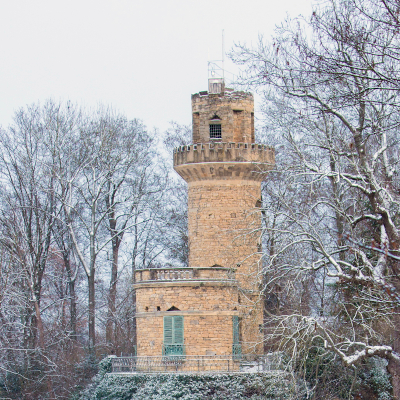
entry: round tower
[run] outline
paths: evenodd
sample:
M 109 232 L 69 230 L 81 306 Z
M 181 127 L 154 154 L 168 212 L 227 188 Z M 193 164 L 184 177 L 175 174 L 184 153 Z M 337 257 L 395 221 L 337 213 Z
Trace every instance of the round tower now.
M 259 208 L 261 204 L 261 182 L 274 164 L 274 149 L 262 144 L 255 144 L 254 135 L 254 100 L 252 94 L 243 92 L 236 92 L 223 88 L 220 93 L 202 92 L 192 95 L 193 141 L 190 145 L 180 147 L 174 150 L 174 169 L 188 184 L 189 267 L 194 268 L 227 268 L 235 270 L 239 289 L 236 304 L 231 306 L 239 310 L 242 321 L 240 329 L 241 342 L 246 346 L 242 351 L 261 352 L 262 301 L 260 296 L 261 272 L 260 258 L 261 246 L 261 217 Z

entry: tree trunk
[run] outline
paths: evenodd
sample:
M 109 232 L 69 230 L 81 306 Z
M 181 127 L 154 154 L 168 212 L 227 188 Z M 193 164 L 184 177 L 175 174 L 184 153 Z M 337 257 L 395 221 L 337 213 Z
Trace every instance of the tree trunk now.
M 114 236 L 112 240 L 112 261 L 111 276 L 109 293 L 108 300 L 108 312 L 106 326 L 106 341 L 110 348 L 111 354 L 115 354 L 116 348 L 115 342 L 116 338 L 114 334 L 116 331 L 116 298 L 117 290 L 118 268 L 118 262 L 119 248 L 120 242 L 118 237 Z
M 76 340 L 77 338 L 77 316 L 76 301 L 75 284 L 75 280 L 72 273 L 71 268 L 69 257 L 65 250 L 63 253 L 63 259 L 67 274 L 69 292 L 70 308 L 70 323 L 71 339 Z
M 88 277 L 88 311 L 89 319 L 88 323 L 89 331 L 89 352 L 91 355 L 94 354 L 94 349 L 96 341 L 95 340 L 95 280 L 94 271 L 93 269 Z
M 136 291 L 133 287 L 132 294 L 132 304 L 133 308 L 132 325 L 132 336 L 133 338 L 132 343 L 135 349 L 137 349 L 137 333 L 136 314 Z M 135 269 L 133 269 L 132 284 L 134 288 L 135 282 Z
M 400 400 L 400 364 L 393 359 L 390 359 L 388 363 L 387 369 L 391 377 L 391 381 L 393 389 L 393 396 L 394 400 Z M 393 343 L 393 348 L 396 353 L 400 353 L 400 331 L 396 328 L 393 333 L 394 338 Z M 400 310 L 396 310 L 397 315 L 394 318 L 396 327 L 400 327 L 400 318 L 399 314 L 398 314 Z
M 387 367 L 388 371 L 391 376 L 391 381 L 393 389 L 393 399 L 396 400 L 400 400 L 400 367 L 397 363 L 392 360 L 390 360 Z
M 132 293 L 132 308 L 133 312 L 132 319 L 132 329 L 131 334 L 133 339 L 132 343 L 137 352 L 137 335 L 136 312 L 136 291 L 134 287 L 136 281 L 135 277 L 136 267 L 136 260 L 138 248 L 138 237 L 137 222 L 137 218 L 135 218 L 135 223 L 134 227 L 135 231 L 135 242 L 133 251 L 132 256 L 132 284 L 133 288 Z

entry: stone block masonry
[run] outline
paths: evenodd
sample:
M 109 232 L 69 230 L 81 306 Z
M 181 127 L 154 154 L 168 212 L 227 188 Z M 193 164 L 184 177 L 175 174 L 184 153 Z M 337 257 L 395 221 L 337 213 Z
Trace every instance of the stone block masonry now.
M 163 318 L 167 316 L 181 315 L 184 319 L 184 343 L 186 355 L 226 355 L 232 352 L 233 337 L 232 316 L 240 314 L 235 307 L 238 303 L 238 296 L 237 285 L 232 271 L 225 269 L 196 269 L 190 277 L 181 274 L 182 279 L 157 279 L 161 276 L 166 277 L 165 273 L 157 275 L 152 274 L 150 270 L 136 272 L 137 278 L 136 290 L 137 294 L 137 332 L 138 354 L 142 356 L 153 356 L 162 354 L 163 339 L 164 335 Z M 140 275 L 145 278 L 150 278 L 147 280 L 140 279 Z M 151 279 L 152 275 L 156 279 Z
M 222 136 L 220 141 L 227 142 L 239 142 L 254 143 L 254 99 L 252 93 L 238 92 L 226 92 L 216 94 L 209 94 L 206 92 L 202 92 L 192 95 L 193 140 L 194 143 L 209 142 L 209 124 L 214 123 L 221 124 Z

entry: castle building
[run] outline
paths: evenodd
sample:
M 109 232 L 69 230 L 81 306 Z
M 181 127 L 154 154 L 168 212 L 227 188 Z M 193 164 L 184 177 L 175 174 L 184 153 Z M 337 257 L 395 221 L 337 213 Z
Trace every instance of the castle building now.
M 274 149 L 262 144 L 255 144 L 254 133 L 254 102 L 252 94 L 225 89 L 223 80 L 209 80 L 209 90 L 192 95 L 193 143 L 174 149 L 174 169 L 188 184 L 188 196 L 189 268 L 144 269 L 136 271 L 135 282 L 137 305 L 137 356 L 187 357 L 192 356 L 217 356 L 230 355 L 235 360 L 239 359 L 241 353 L 262 354 L 263 299 L 260 290 L 262 281 L 260 259 L 261 237 L 261 183 L 274 164 Z

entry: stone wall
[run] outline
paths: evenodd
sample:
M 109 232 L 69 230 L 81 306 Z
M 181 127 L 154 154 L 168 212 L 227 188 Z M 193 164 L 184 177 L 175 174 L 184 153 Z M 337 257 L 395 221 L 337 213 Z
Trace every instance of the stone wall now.
M 236 269 L 236 277 L 240 286 L 250 289 L 254 286 L 253 282 L 257 283 L 259 270 L 258 266 L 260 243 L 261 213 L 256 206 L 261 196 L 261 191 L 259 182 L 235 180 L 218 181 L 211 180 L 206 182 L 189 182 L 188 194 L 189 264 L 194 267 L 206 267 L 219 266 Z
M 159 311 L 164 312 L 174 307 L 181 311 L 232 311 L 237 304 L 237 287 L 224 284 L 223 282 L 189 282 L 171 282 L 156 282 L 144 286 L 140 285 L 136 285 L 137 308 L 137 313 L 146 313 Z
M 137 305 L 137 355 L 142 356 L 158 356 L 162 355 L 163 337 L 163 316 L 183 315 L 184 319 L 184 342 L 187 355 L 224 355 L 232 353 L 233 333 L 232 316 L 239 314 L 235 307 L 238 303 L 237 287 L 233 285 L 227 285 L 222 282 L 165 282 L 155 281 L 151 283 L 143 284 L 138 283 L 136 287 Z M 174 311 L 166 311 L 173 307 Z
M 182 312 L 180 313 L 174 313 L 174 315 L 183 315 L 184 319 L 184 335 L 185 351 L 186 355 L 228 355 L 232 353 L 233 335 L 232 314 L 227 315 L 203 313 L 193 314 Z M 137 317 L 137 324 L 138 337 L 137 344 L 137 354 L 140 356 L 158 356 L 162 355 L 163 338 L 163 316 L 154 314 L 143 317 Z
M 189 279 L 169 281 L 157 280 L 138 280 L 135 286 L 137 301 L 137 343 L 139 356 L 158 356 L 162 355 L 163 335 L 163 316 L 184 315 L 184 337 L 187 355 L 220 355 L 231 354 L 233 337 L 232 324 L 232 316 L 237 314 L 240 318 L 240 336 L 243 352 L 262 354 L 262 335 L 259 328 L 262 323 L 262 315 L 261 298 L 258 293 L 237 288 L 237 282 L 233 279 L 220 279 L 224 270 L 200 269 L 197 272 L 202 274 L 202 280 Z M 141 277 L 150 279 L 151 271 L 145 270 L 136 272 L 137 277 L 141 272 Z
M 210 141 L 209 128 L 212 119 L 216 116 L 220 119 L 222 133 L 222 137 L 221 141 L 228 142 L 245 142 L 254 143 L 254 100 L 251 93 L 239 92 L 230 92 L 226 91 L 218 94 L 210 94 L 207 92 L 202 92 L 192 95 L 193 134 L 193 143 L 199 143 L 201 142 L 206 143 Z

